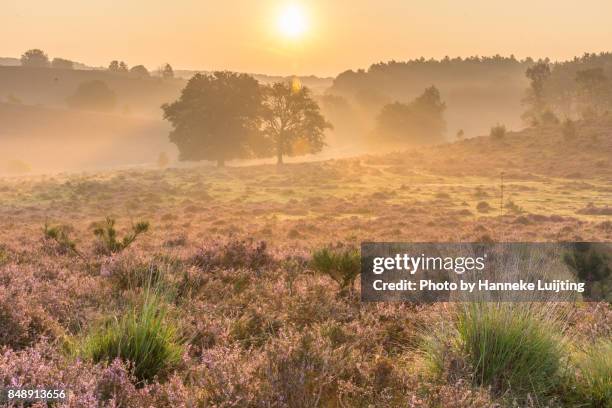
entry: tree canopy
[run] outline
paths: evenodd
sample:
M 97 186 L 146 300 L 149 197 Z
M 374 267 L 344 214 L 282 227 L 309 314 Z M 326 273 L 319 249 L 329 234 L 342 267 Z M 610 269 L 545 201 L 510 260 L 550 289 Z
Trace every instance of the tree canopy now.
M 309 89 L 301 86 L 296 80 L 292 82 L 278 82 L 265 88 L 264 113 L 264 134 L 272 147 L 278 163 L 283 164 L 283 155 L 292 155 L 298 153 L 317 153 L 324 147 L 324 134 L 325 130 L 332 127 L 324 118 L 317 103 L 311 96 Z M 303 148 L 297 149 L 299 144 Z
M 190 79 L 177 101 L 162 106 L 164 116 L 173 126 L 169 139 L 178 146 L 180 160 L 215 160 L 220 167 L 228 160 L 251 157 L 254 155 L 254 147 L 261 143 L 260 125 L 261 121 L 263 94 L 259 84 L 251 75 L 228 72 L 216 72 L 212 74 L 197 74 Z
M 21 65 L 25 67 L 35 67 L 40 68 L 49 67 L 50 64 L 48 56 L 42 50 L 38 49 L 30 49 L 24 53 L 21 57 Z

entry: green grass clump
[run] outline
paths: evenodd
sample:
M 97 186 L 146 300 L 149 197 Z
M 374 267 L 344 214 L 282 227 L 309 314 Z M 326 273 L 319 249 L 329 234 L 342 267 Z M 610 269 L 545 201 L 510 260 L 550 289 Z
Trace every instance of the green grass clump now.
M 577 372 L 574 386 L 576 402 L 584 404 L 584 406 L 599 407 L 612 407 L 612 340 L 607 340 L 601 340 L 591 345 L 583 352 L 578 355 L 575 363 Z
M 517 395 L 524 395 L 528 393 L 539 396 L 544 395 L 558 384 L 560 367 L 562 363 L 563 350 L 561 341 L 556 335 L 555 325 L 551 318 L 535 311 L 526 304 L 495 303 L 471 303 L 461 309 L 459 313 L 457 327 L 461 347 L 472 370 L 474 380 L 477 384 L 492 386 L 494 391 L 500 394 L 507 392 Z
M 311 266 L 316 271 L 324 274 L 330 277 L 339 284 L 341 291 L 349 288 L 353 288 L 355 279 L 360 275 L 361 266 L 360 253 L 358 249 L 350 248 L 330 248 L 326 247 L 316 250 L 312 255 Z
M 112 321 L 86 338 L 84 346 L 84 354 L 95 362 L 105 361 L 109 362 L 118 358 L 132 365 L 135 377 L 139 380 L 152 380 L 155 376 L 164 377 L 167 372 L 180 363 L 183 352 L 183 341 L 176 328 L 169 321 L 166 315 L 166 310 L 161 301 L 158 294 L 147 289 L 143 305 L 139 308 L 134 308 L 118 319 Z

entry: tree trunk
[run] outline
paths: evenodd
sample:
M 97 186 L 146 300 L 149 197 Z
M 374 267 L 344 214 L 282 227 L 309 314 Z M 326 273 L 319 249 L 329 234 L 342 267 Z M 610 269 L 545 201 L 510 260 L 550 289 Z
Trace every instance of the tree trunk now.
M 225 160 L 223 159 L 218 159 L 217 162 L 217 167 L 225 167 Z
M 280 150 L 277 154 L 277 165 L 282 165 L 284 164 L 283 159 L 282 151 L 281 153 Z

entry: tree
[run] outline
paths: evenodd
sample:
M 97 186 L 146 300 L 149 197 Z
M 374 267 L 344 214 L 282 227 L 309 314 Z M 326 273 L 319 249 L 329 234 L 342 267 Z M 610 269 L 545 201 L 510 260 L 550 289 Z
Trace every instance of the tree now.
M 168 63 L 166 63 L 160 71 L 161 71 L 161 76 L 165 79 L 169 79 L 174 78 L 174 72 L 172 66 Z
M 324 131 L 332 127 L 324 118 L 317 103 L 311 96 L 309 89 L 301 86 L 296 80 L 292 82 L 279 82 L 267 87 L 265 91 L 264 110 L 263 114 L 264 122 L 264 134 L 271 145 L 277 158 L 277 164 L 283 164 L 283 155 L 292 155 L 299 152 L 295 151 L 296 144 L 301 143 L 305 146 L 304 152 L 317 153 L 324 147 Z
M 261 143 L 260 127 L 262 106 L 262 91 L 258 82 L 251 75 L 228 72 L 216 72 L 212 74 L 196 74 L 189 81 L 177 101 L 162 106 L 164 118 L 172 124 L 173 129 L 170 133 L 170 141 L 178 146 L 179 152 L 179 160 L 216 160 L 218 166 L 223 166 L 226 160 L 251 157 L 254 149 Z
M 149 77 L 150 75 L 149 71 L 147 70 L 145 66 L 141 65 L 136 65 L 138 66 L 135 66 L 130 69 L 130 73 L 131 73 L 140 77 Z
M 67 69 L 71 70 L 74 69 L 74 62 L 70 60 L 55 57 L 51 63 L 52 68 L 57 69 Z
M 609 104 L 609 93 L 607 87 L 608 79 L 604 73 L 602 68 L 593 68 L 576 72 L 576 83 L 578 84 L 584 111 L 591 110 L 596 114 L 599 114 L 606 110 L 606 109 Z
M 116 94 L 108 86 L 105 82 L 98 80 L 94 80 L 92 81 L 87 81 L 80 84 L 75 93 L 75 94 L 68 98 L 67 102 L 70 107 L 80 109 L 98 111 L 110 111 L 116 106 Z
M 426 89 L 423 94 L 408 104 L 397 102 L 385 105 L 377 118 L 377 133 L 389 141 L 416 144 L 426 144 L 443 140 L 446 124 L 444 117 L 446 106 L 442 100 L 439 91 L 433 86 Z
M 530 87 L 523 101 L 528 107 L 527 111 L 522 115 L 523 119 L 533 125 L 539 124 L 543 113 L 546 111 L 545 84 L 551 75 L 551 71 L 547 62 L 540 62 L 527 69 L 525 75 L 530 81 Z
M 33 67 L 42 68 L 47 67 L 50 65 L 48 56 L 40 49 L 32 49 L 25 52 L 21 57 L 21 65 L 25 67 Z
M 123 61 L 120 62 L 116 60 L 112 60 L 109 66 L 108 70 L 114 72 L 128 72 L 128 68 L 127 64 Z

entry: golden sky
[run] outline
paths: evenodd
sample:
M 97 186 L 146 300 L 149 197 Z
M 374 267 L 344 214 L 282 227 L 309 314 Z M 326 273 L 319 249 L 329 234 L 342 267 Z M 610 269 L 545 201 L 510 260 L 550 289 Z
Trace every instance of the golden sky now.
M 151 70 L 168 60 L 175 68 L 212 70 L 226 69 L 256 73 L 334 75 L 347 69 L 366 68 L 373 62 L 426 57 L 485 55 L 547 56 L 553 59 L 565 59 L 588 52 L 612 51 L 612 1 L 608 0 L 487 0 L 220 0 L 0 0 L 0 56 L 20 56 L 27 48 L 43 48 L 51 57 L 60 56 L 93 65 L 107 65 L 111 59 L 125 60 L 129 65 L 145 64 Z M 287 21 L 278 21 L 288 7 L 297 7 L 302 30 L 289 37 L 286 26 L 295 23 L 295 15 Z

